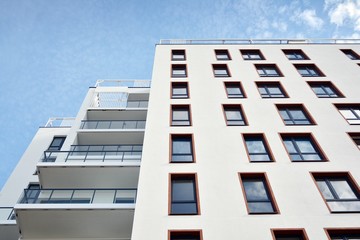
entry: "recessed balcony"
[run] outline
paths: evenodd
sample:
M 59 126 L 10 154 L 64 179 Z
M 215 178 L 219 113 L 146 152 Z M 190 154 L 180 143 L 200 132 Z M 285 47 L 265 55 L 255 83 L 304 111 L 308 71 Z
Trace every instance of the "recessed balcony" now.
M 2 239 L 11 240 L 18 240 L 19 238 L 19 233 L 18 228 L 16 224 L 16 219 L 14 209 L 11 207 L 0 207 L 0 235 Z
M 132 228 L 137 190 L 133 188 L 125 189 L 25 189 L 24 193 L 15 208 L 18 224 L 22 235 L 22 239 L 49 239 L 56 238 L 60 239 L 71 238 L 112 239 L 130 239 Z
M 125 130 L 133 129 L 131 130 L 137 129 L 144 130 L 146 121 L 144 120 L 126 120 L 128 121 L 120 120 L 83 120 L 81 123 L 80 129 L 113 129 L 122 130 L 127 129 Z

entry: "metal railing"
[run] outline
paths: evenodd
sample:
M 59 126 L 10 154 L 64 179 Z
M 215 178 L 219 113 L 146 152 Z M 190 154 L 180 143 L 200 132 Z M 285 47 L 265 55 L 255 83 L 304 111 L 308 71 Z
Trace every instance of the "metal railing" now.
M 80 129 L 145 129 L 145 125 L 146 121 L 144 120 L 83 120 L 81 123 Z
M 61 151 L 44 151 L 44 155 L 41 161 L 44 162 L 102 162 L 110 162 L 118 161 L 122 162 L 141 161 L 142 153 L 142 149 L 136 150 L 123 150 L 118 150 L 83 150 Z
M 106 79 L 102 79 L 96 81 L 95 87 L 120 87 L 139 88 L 150 88 L 151 84 L 151 81 L 149 80 L 118 80 Z
M 24 189 L 24 194 L 20 199 L 18 203 L 23 204 L 104 204 L 108 203 L 113 204 L 131 204 L 136 202 L 137 189 L 133 188 L 121 189 Z
M 72 127 L 73 123 L 74 123 L 75 119 L 74 117 L 51 117 L 53 118 L 49 118 L 49 119 L 45 125 L 44 127 Z
M 128 95 L 120 92 L 100 92 L 95 95 L 94 100 L 91 106 L 91 107 L 108 108 L 147 108 L 148 106 L 148 100 L 129 100 L 127 99 Z
M 360 39 L 162 39 L 159 44 L 162 45 L 178 45 L 176 44 L 182 45 L 211 44 L 342 44 L 346 43 L 351 44 L 360 44 Z
M 0 207 L 0 221 L 9 220 L 16 220 L 15 212 L 14 211 L 13 207 Z

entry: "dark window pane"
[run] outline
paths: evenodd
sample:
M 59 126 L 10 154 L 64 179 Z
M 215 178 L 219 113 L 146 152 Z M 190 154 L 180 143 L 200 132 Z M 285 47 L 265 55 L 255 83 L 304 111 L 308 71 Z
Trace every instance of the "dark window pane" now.
M 172 162 L 191 162 L 193 161 L 192 144 L 191 136 L 173 136 L 172 139 Z
M 197 212 L 197 205 L 196 192 L 195 181 L 193 177 L 177 177 L 179 178 L 172 179 L 171 186 L 171 213 L 174 214 L 196 214 Z
M 250 158 L 250 160 L 255 162 L 258 161 L 270 161 L 272 160 L 269 154 L 268 155 L 268 150 L 265 144 L 262 136 L 245 136 L 245 141 L 246 145 Z

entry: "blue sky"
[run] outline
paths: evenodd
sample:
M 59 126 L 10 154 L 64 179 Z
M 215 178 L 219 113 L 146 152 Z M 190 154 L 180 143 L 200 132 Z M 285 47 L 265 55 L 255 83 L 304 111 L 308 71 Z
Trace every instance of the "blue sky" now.
M 0 189 L 13 170 L 39 126 L 44 125 L 49 117 L 56 116 L 64 117 L 75 116 L 89 86 L 93 86 L 97 79 L 150 79 L 155 48 L 155 44 L 161 39 L 266 38 L 360 38 L 360 0 L 246 0 L 153 0 L 149 1 L 137 0 L 0 0 L 0 127 L 2 131 L 0 138 Z

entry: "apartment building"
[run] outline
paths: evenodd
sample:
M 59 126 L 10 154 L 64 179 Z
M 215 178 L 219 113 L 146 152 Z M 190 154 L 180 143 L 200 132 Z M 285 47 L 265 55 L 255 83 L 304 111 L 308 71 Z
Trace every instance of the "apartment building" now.
M 0 239 L 95 239 L 140 240 L 149 239 L 172 240 L 189 239 L 198 240 L 240 239 L 251 240 L 350 240 L 360 239 L 360 97 L 360 41 L 326 40 L 285 40 L 163 40 L 156 47 L 151 87 L 149 81 L 98 81 L 95 87 L 90 88 L 76 117 L 67 119 L 52 119 L 38 131 L 0 195 Z

